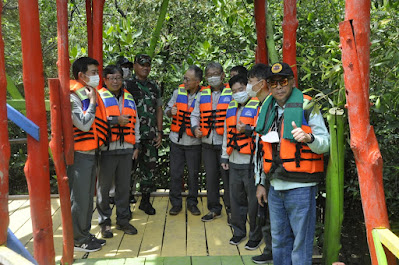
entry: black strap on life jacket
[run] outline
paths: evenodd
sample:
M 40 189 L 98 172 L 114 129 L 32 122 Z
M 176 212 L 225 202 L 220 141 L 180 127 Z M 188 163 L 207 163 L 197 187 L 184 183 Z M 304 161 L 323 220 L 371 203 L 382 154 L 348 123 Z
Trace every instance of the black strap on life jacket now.
M 211 110 L 203 111 L 203 113 L 211 113 L 211 115 L 207 116 L 205 121 L 204 122 L 206 125 L 203 127 L 208 129 L 207 135 L 207 139 L 210 135 L 210 133 L 212 129 L 216 129 L 219 128 L 224 127 L 224 119 L 226 116 L 227 110 L 221 109 L 217 109 L 215 110 Z M 226 112 L 221 114 L 220 113 L 220 112 Z M 222 119 L 217 119 L 219 118 L 224 118 Z M 221 123 L 222 124 L 217 124 L 217 123 Z

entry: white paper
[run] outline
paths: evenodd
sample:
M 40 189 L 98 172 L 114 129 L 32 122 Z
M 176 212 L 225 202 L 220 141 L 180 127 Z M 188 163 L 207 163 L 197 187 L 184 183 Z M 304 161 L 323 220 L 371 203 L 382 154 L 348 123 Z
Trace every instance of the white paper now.
M 262 141 L 270 143 L 278 143 L 279 141 L 279 136 L 277 132 L 275 131 L 271 131 L 269 132 L 265 135 L 264 135 L 261 137 Z

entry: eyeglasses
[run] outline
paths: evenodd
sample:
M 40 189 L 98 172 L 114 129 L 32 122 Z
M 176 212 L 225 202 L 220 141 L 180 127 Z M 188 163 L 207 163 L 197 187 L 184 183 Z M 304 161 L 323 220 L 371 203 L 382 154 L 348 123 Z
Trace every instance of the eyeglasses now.
M 107 79 L 107 80 L 112 81 L 119 81 L 119 82 L 123 80 L 123 78 L 121 77 L 110 77 L 108 78 Z
M 290 79 L 286 78 L 282 78 L 284 79 L 276 80 L 270 80 L 269 83 L 271 88 L 276 88 L 278 85 L 279 83 L 281 87 L 286 86 L 287 86 Z

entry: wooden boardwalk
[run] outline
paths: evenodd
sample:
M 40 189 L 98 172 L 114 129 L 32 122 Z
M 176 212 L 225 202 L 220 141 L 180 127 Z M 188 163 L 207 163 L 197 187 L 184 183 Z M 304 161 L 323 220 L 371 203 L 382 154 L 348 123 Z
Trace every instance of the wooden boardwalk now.
M 113 238 L 107 239 L 107 243 L 100 251 L 91 253 L 75 252 L 75 264 L 168 264 L 205 264 L 209 265 L 218 264 L 255 264 L 250 261 L 250 257 L 261 254 L 264 244 L 254 251 L 244 250 L 245 241 L 237 246 L 229 245 L 229 240 L 232 236 L 232 230 L 226 223 L 226 211 L 222 211 L 222 217 L 210 222 L 202 222 L 199 216 L 194 216 L 184 208 L 178 216 L 172 216 L 167 213 L 171 207 L 168 196 L 151 198 L 157 214 L 150 217 L 138 208 L 138 204 L 132 205 L 133 217 L 131 222 L 138 230 L 138 235 L 126 235 L 122 232 L 115 229 L 115 208 L 112 217 Z M 33 254 L 33 247 L 32 226 L 30 216 L 30 201 L 26 199 L 10 199 L 9 203 L 10 221 L 10 228 L 28 250 Z M 62 250 L 62 239 L 61 212 L 58 198 L 52 198 L 51 203 L 53 222 L 54 244 L 57 262 L 61 260 Z M 94 210 L 92 222 L 92 233 L 101 238 L 97 217 L 98 212 Z M 200 197 L 198 206 L 202 215 L 207 212 L 206 197 Z

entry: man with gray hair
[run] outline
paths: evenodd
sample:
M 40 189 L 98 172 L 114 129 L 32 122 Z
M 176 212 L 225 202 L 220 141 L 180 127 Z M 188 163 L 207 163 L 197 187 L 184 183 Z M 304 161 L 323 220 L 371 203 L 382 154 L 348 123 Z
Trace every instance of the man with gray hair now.
M 202 222 L 211 221 L 221 216 L 222 207 L 219 197 L 220 175 L 222 176 L 224 188 L 224 199 L 229 224 L 230 204 L 228 172 L 222 168 L 220 162 L 223 138 L 224 126 L 224 121 L 226 117 L 226 112 L 229 104 L 232 98 L 232 93 L 229 85 L 223 83 L 225 76 L 223 68 L 219 63 L 211 62 L 206 67 L 205 72 L 205 76 L 209 86 L 202 89 L 197 98 L 191 117 L 191 129 L 196 138 L 202 138 L 202 157 L 206 173 L 207 205 L 209 212 L 201 218 Z
M 197 206 L 198 202 L 198 179 L 201 160 L 201 139 L 194 137 L 190 124 L 190 115 L 194 107 L 197 96 L 201 88 L 200 84 L 203 77 L 203 72 L 197 65 L 191 65 L 184 74 L 183 83 L 178 88 L 174 90 L 173 94 L 164 111 L 165 115 L 172 118 L 171 129 L 169 136 L 170 140 L 170 187 L 169 198 L 172 205 L 170 212 L 169 210 L 170 215 L 177 215 L 182 209 L 182 182 L 185 164 L 187 165 L 188 173 L 188 185 L 187 210 L 194 215 L 200 215 L 201 213 Z

